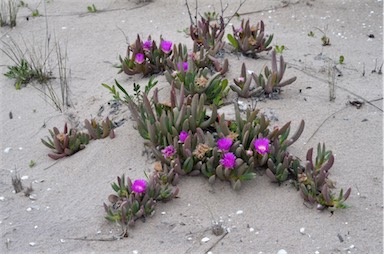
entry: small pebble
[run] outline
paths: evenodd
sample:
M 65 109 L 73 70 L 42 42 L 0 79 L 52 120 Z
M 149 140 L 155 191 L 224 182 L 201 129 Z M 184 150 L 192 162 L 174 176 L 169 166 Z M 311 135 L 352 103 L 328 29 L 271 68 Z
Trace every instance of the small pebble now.
M 165 212 L 161 212 L 162 215 L 165 215 L 167 213 Z
M 133 250 L 132 253 L 134 254 L 138 254 L 139 253 L 138 250 Z
M 287 251 L 283 249 L 281 249 L 276 253 L 279 254 L 287 254 Z
M 23 177 L 22 175 L 21 180 L 26 180 L 30 177 L 26 175 L 24 176 Z
M 26 209 L 28 212 L 32 211 L 32 209 L 33 208 L 29 207 Z
M 37 244 L 34 242 L 30 242 L 29 245 L 31 246 L 35 246 Z
M 243 214 L 243 211 L 241 210 L 239 210 L 235 213 L 238 215 Z
M 190 241 L 192 240 L 192 237 L 188 237 L 187 240 Z
M 34 229 L 37 229 L 39 227 L 36 225 L 35 224 Z
M 63 243 L 66 241 L 64 239 L 60 239 L 60 242 Z
M 201 240 L 204 244 L 205 243 L 208 242 L 210 239 L 211 238 L 205 237 Z
M 4 201 L 5 199 L 5 197 L 1 196 L 0 199 L 0 201 Z
M 252 232 L 254 231 L 254 228 L 249 228 L 249 231 Z
M 9 153 L 9 151 L 13 148 L 10 147 L 8 147 L 4 149 L 4 153 Z
M 303 228 L 300 228 L 300 233 L 304 235 L 305 233 L 305 228 L 301 227 Z

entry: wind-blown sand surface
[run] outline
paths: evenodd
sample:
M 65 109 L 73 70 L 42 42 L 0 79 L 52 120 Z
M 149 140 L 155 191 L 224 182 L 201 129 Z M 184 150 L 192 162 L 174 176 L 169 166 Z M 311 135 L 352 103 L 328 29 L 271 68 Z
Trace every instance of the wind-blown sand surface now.
M 158 204 L 156 214 L 145 222 L 138 221 L 127 238 L 116 241 L 99 241 L 121 234 L 120 227 L 105 220 L 105 213 L 102 205 L 113 192 L 110 184 L 123 174 L 135 179 L 152 170 L 153 159 L 145 153 L 144 141 L 138 133 L 126 107 L 122 106 L 117 114 L 110 115 L 114 120 L 126 119 L 125 123 L 116 129 L 116 138 L 93 141 L 82 152 L 54 162 L 46 155 L 50 150 L 39 141 L 49 135 L 48 130 L 56 126 L 62 129 L 65 122 L 81 127 L 84 120 L 97 116 L 101 106 L 106 107 L 102 116 L 107 116 L 110 110 L 108 104 L 112 97 L 100 83 L 113 84 L 116 78 L 128 91 L 133 92 L 133 83 L 147 84 L 148 80 L 138 75 L 131 77 L 119 73 L 111 66 L 118 63 L 118 56 L 126 54 L 127 42 L 132 43 L 138 34 L 145 39 L 149 34 L 157 41 L 161 35 L 168 40 L 184 43 L 192 48 L 192 41 L 179 32 L 191 24 L 184 1 L 157 0 L 138 4 L 131 0 L 96 0 L 92 1 L 54 0 L 44 4 L 37 1 L 26 1 L 31 8 L 38 8 L 44 16 L 26 19 L 31 10 L 21 7 L 15 29 L 0 28 L 1 40 L 7 40 L 8 35 L 23 44 L 21 38 L 36 45 L 44 45 L 47 26 L 53 44 L 54 38 L 67 45 L 72 107 L 62 114 L 49 105 L 36 84 L 15 91 L 13 81 L 0 74 L 1 94 L 1 124 L 0 205 L 1 253 L 186 253 L 277 253 L 281 248 L 290 253 L 383 253 L 383 76 L 377 72 L 383 61 L 383 2 L 375 0 L 350 1 L 317 0 L 295 1 L 274 1 L 248 0 L 239 11 L 241 17 L 255 23 L 261 19 L 265 22 L 267 32 L 274 34 L 273 45 L 285 45 L 284 57 L 289 66 L 284 77 L 297 76 L 297 81 L 284 88 L 279 100 L 267 100 L 257 103 L 258 108 L 279 118 L 271 124 L 281 126 L 290 120 L 294 131 L 303 118 L 306 123 L 304 133 L 290 149 L 291 153 L 304 159 L 307 150 L 322 141 L 335 155 L 335 163 L 331 171 L 331 179 L 337 181 L 337 189 L 352 187 L 352 193 L 347 203 L 352 207 L 333 213 L 306 208 L 298 192 L 287 183 L 277 186 L 265 176 L 258 176 L 256 180 L 245 183 L 239 192 L 232 191 L 229 184 L 217 181 L 211 186 L 204 177 L 184 177 L 179 185 L 179 198 L 165 204 Z M 246 61 L 248 69 L 260 72 L 265 64 L 270 64 L 270 54 L 260 53 L 261 58 L 256 60 L 225 53 L 230 62 L 230 70 L 227 76 L 230 82 L 240 73 L 241 63 Z M 346 58 L 344 64 L 337 66 L 343 75 L 335 77 L 335 102 L 329 102 L 328 71 L 331 62 L 337 62 L 341 54 Z M 24 187 L 32 183 L 35 200 L 13 192 L 11 179 L 16 173 L 23 177 Z M 199 12 L 220 11 L 220 1 L 199 0 Z M 211 231 L 212 220 L 221 220 L 229 233 L 224 236 L 215 236 Z M 161 97 L 167 96 L 170 88 L 163 75 L 157 77 Z M 12 63 L 2 52 L 0 58 L 0 72 L 4 74 Z M 316 27 L 326 32 L 332 46 L 322 47 L 320 39 L 322 35 Z M 231 16 L 238 6 L 238 1 L 232 1 L 224 14 Z M 87 5 L 95 4 L 99 12 L 87 14 Z M 355 99 L 364 103 L 360 110 L 348 103 Z M 220 109 L 230 117 L 234 106 L 228 105 Z M 32 159 L 37 163 L 32 169 L 28 165 Z M 55 62 L 50 62 L 51 69 L 57 71 Z M 237 26 L 240 21 L 235 18 L 230 22 Z M 316 33 L 314 38 L 308 36 L 309 31 Z M 205 237 L 210 238 L 205 244 L 201 240 Z M 228 100 L 235 98 L 232 91 Z

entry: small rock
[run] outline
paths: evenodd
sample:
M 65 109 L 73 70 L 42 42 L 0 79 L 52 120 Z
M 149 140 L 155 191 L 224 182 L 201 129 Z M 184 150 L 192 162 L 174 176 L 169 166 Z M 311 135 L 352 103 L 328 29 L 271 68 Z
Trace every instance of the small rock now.
M 3 197 L 2 195 L 0 198 L 0 201 L 4 201 L 5 199 L 4 195 Z
M 283 249 L 281 249 L 276 253 L 279 254 L 287 254 L 287 251 Z
M 139 253 L 138 250 L 133 250 L 132 253 L 134 254 L 138 254 Z
M 254 228 L 249 228 L 249 231 L 252 232 L 254 231 Z
M 26 180 L 30 177 L 26 175 L 25 175 L 21 177 L 21 180 Z
M 239 210 L 235 213 L 238 215 L 243 214 L 243 211 L 241 210 Z
M 167 213 L 165 212 L 161 212 L 162 215 L 165 215 Z
M 205 243 L 208 242 L 210 239 L 211 238 L 205 237 L 201 240 L 204 244 Z
M 4 153 L 9 153 L 9 151 L 13 148 L 10 147 L 8 147 L 4 149 Z
M 31 246 L 35 246 L 37 244 L 34 242 L 30 242 L 29 245 Z
M 301 228 L 300 229 L 300 233 L 303 235 L 305 235 L 305 228 L 303 227 Z
M 60 239 L 60 242 L 63 243 L 66 241 L 64 239 Z
M 28 212 L 32 211 L 32 209 L 33 208 L 29 207 L 26 209 Z

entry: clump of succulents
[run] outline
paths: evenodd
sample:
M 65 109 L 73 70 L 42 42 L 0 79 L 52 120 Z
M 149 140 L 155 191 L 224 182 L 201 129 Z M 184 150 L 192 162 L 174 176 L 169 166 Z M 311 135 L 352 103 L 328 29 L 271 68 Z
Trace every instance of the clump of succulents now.
M 231 84 L 230 87 L 233 91 L 237 93 L 239 97 L 247 98 L 257 96 L 261 94 L 263 90 L 262 86 L 256 87 L 258 86 L 252 86 L 252 80 L 256 78 L 255 77 L 254 75 L 247 75 L 247 73 L 245 63 L 242 64 L 241 72 L 240 76 L 238 78 L 234 79 L 234 84 Z
M 272 49 L 271 43 L 274 35 L 266 35 L 264 29 L 264 25 L 263 21 L 261 21 L 255 25 L 251 26 L 249 20 L 246 21 L 243 19 L 239 28 L 233 27 L 233 33 L 226 35 L 229 41 L 236 51 L 240 52 L 246 56 L 257 57 L 257 54 L 264 51 L 268 51 Z
M 90 119 L 92 120 L 90 122 L 87 118 L 84 122 L 85 126 L 91 138 L 97 140 L 95 139 L 100 139 L 105 138 L 109 136 L 112 140 L 115 136 L 114 130 L 114 126 L 113 123 L 109 120 L 108 116 L 105 120 L 100 123 L 96 123 L 98 122 L 94 119 Z
M 210 69 L 212 73 L 216 72 L 220 72 L 221 75 L 224 75 L 228 70 L 228 59 L 224 59 L 222 62 L 216 57 L 215 57 L 218 52 L 214 49 L 209 49 L 207 50 L 203 47 L 199 47 L 195 41 L 194 43 L 192 53 L 188 53 L 186 46 L 179 44 L 178 47 L 174 46 L 173 51 L 172 60 L 172 64 L 167 65 L 174 67 L 169 69 L 170 72 L 175 71 L 179 71 L 183 68 L 187 72 L 189 65 L 193 64 L 197 69 L 202 68 L 206 68 Z
M 67 124 L 65 123 L 63 132 L 59 132 L 58 128 L 54 127 L 53 130 L 49 130 L 51 137 L 48 137 L 47 140 L 41 139 L 42 143 L 48 147 L 48 148 L 52 149 L 53 153 L 48 154 L 49 157 L 56 160 L 68 156 L 70 156 L 79 151 L 85 148 L 85 147 L 89 142 L 90 136 L 85 133 L 77 132 L 77 130 L 72 128 L 68 130 Z
M 142 41 L 139 34 L 134 44 L 128 46 L 127 55 L 123 60 L 120 56 L 121 66 L 120 73 L 122 71 L 128 75 L 133 75 L 141 73 L 144 76 L 148 76 L 154 74 L 160 73 L 164 71 L 168 68 L 167 64 L 170 57 L 172 53 L 172 42 L 165 40 L 160 36 L 160 43 L 158 47 L 155 41 L 149 36 L 146 41 Z
M 229 91 L 228 87 L 228 79 L 222 79 L 222 75 L 218 72 L 212 75 L 209 75 L 210 72 L 208 68 L 197 68 L 192 62 L 187 62 L 184 66 L 177 71 L 172 72 L 165 72 L 165 76 L 167 80 L 170 84 L 174 84 L 177 89 L 184 88 L 184 93 L 187 95 L 201 94 L 199 95 L 205 94 L 207 98 L 207 103 L 211 104 L 220 105 L 223 103 L 223 99 L 225 98 Z
M 295 142 L 301 135 L 304 129 L 305 122 L 302 120 L 298 128 L 294 134 L 289 138 L 288 138 L 290 131 L 290 122 L 289 122 L 279 129 L 277 127 L 276 137 L 272 143 L 270 147 L 269 156 L 267 163 L 266 175 L 274 182 L 280 184 L 290 178 L 296 179 L 297 177 L 298 168 L 300 167 L 300 163 L 299 159 L 291 155 L 286 149 Z
M 146 93 L 142 93 L 142 100 L 135 102 L 129 94 L 119 84 L 118 88 L 123 90 L 126 94 L 125 101 L 120 97 L 114 85 L 112 87 L 108 86 L 108 88 L 114 95 L 114 97 L 126 103 L 131 112 L 133 118 L 136 122 L 138 131 L 143 138 L 149 141 L 156 146 L 172 143 L 174 137 L 178 135 L 181 130 L 190 130 L 194 132 L 198 127 L 205 129 L 212 125 L 217 116 L 217 109 L 215 105 L 212 105 L 210 115 L 207 114 L 207 110 L 204 106 L 206 102 L 206 94 L 196 94 L 192 97 L 185 98 L 183 85 L 179 96 L 176 96 L 176 91 L 173 85 L 170 94 L 170 98 L 168 102 L 160 102 L 158 96 L 158 90 L 154 89 L 152 101 L 149 99 Z
M 112 187 L 116 194 L 111 194 L 108 198 L 110 205 L 104 204 L 105 211 L 107 212 L 106 219 L 113 222 L 118 222 L 122 226 L 123 232 L 121 236 L 128 237 L 128 227 L 134 227 L 135 221 L 141 218 L 151 217 L 155 212 L 156 203 L 160 201 L 165 202 L 170 200 L 176 197 L 179 191 L 177 187 L 173 188 L 167 183 L 163 183 L 160 176 L 156 171 L 149 176 L 147 180 L 143 179 L 139 179 L 132 181 L 129 177 L 125 178 L 125 175 L 117 178 L 117 183 L 113 183 Z
M 219 17 L 219 19 L 211 21 L 210 17 L 205 18 L 201 16 L 201 20 L 197 21 L 197 24 L 192 24 L 190 27 L 190 35 L 192 39 L 197 45 L 199 48 L 203 47 L 207 50 L 211 50 L 215 52 L 222 50 L 225 44 L 222 39 L 224 35 L 225 31 L 225 25 L 223 17 Z M 212 56 L 216 56 L 213 53 Z
M 264 69 L 264 76 L 261 72 L 258 77 L 253 72 L 252 74 L 256 82 L 257 86 L 262 87 L 266 94 L 279 93 L 282 87 L 286 86 L 292 83 L 296 80 L 296 77 L 289 78 L 288 80 L 283 81 L 283 77 L 287 66 L 282 55 L 280 55 L 279 69 L 277 65 L 276 53 L 274 49 L 272 52 L 272 68 L 270 69 L 266 66 Z
M 314 162 L 313 159 L 313 148 L 309 149 L 307 153 L 305 167 L 304 169 L 299 171 L 297 178 L 301 194 L 305 200 L 313 204 L 317 204 L 317 209 L 322 210 L 326 208 L 333 210 L 340 208 L 346 208 L 345 200 L 347 200 L 351 192 L 351 187 L 344 193 L 342 188 L 337 196 L 330 191 L 335 188 L 335 182 L 334 182 L 328 178 L 330 169 L 334 162 L 334 157 L 331 151 L 326 150 L 324 143 L 322 146 L 319 142 L 317 149 L 317 155 Z

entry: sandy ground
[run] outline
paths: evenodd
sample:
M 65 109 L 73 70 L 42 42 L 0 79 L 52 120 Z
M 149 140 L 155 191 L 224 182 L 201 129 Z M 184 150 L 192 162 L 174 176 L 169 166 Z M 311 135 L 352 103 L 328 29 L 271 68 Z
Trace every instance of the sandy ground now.
M 248 0 L 239 13 L 255 22 L 263 18 L 268 32 L 275 35 L 273 44 L 285 45 L 284 58 L 290 65 L 285 77 L 297 76 L 297 81 L 284 89 L 279 100 L 267 100 L 256 104 L 265 112 L 272 112 L 279 119 L 272 124 L 281 125 L 291 120 L 294 129 L 302 118 L 306 121 L 306 127 L 300 139 L 289 150 L 302 159 L 309 148 L 323 142 L 334 152 L 336 159 L 331 175 L 338 188 L 354 188 L 347 203 L 352 207 L 333 213 L 306 208 L 298 192 L 287 184 L 278 187 L 263 176 L 245 184 L 239 192 L 234 192 L 227 183 L 216 182 L 212 187 L 203 177 L 188 177 L 181 180 L 179 198 L 168 203 L 158 205 L 156 214 L 145 223 L 138 222 L 127 239 L 116 241 L 102 241 L 120 233 L 120 227 L 105 220 L 102 204 L 113 191 L 110 185 L 116 178 L 124 173 L 134 179 L 143 177 L 143 171 L 151 171 L 153 160 L 144 154 L 143 140 L 135 129 L 129 113 L 124 106 L 115 118 L 128 120 L 116 130 L 116 138 L 94 141 L 83 151 L 57 162 L 46 156 L 49 151 L 39 140 L 48 135 L 48 130 L 56 126 L 61 129 L 65 122 L 77 124 L 96 115 L 103 104 L 107 108 L 111 96 L 101 83 L 112 84 L 115 77 L 131 92 L 133 81 L 145 85 L 148 81 L 138 76 L 130 77 L 120 74 L 112 66 L 126 50 L 126 40 L 132 42 L 138 33 L 143 37 L 150 35 L 157 40 L 161 34 L 168 40 L 192 45 L 192 41 L 179 32 L 190 24 L 184 1 L 155 0 L 149 3 L 139 4 L 131 0 L 96 0 L 92 1 L 54 0 L 45 5 L 36 1 L 26 1 L 31 8 L 37 8 L 48 17 L 25 18 L 31 13 L 27 8 L 21 8 L 15 29 L 0 28 L 1 39 L 22 37 L 29 42 L 39 46 L 46 36 L 46 23 L 50 34 L 62 42 L 66 42 L 72 79 L 70 83 L 72 107 L 62 115 L 48 104 L 40 92 L 31 85 L 16 91 L 12 81 L 1 75 L 1 103 L 0 226 L 1 232 L 0 253 L 205 253 L 209 250 L 213 253 L 276 253 L 283 248 L 288 253 L 383 253 L 383 76 L 373 72 L 376 61 L 379 68 L 383 61 L 383 32 L 382 1 L 373 0 L 351 1 L 316 0 L 296 1 L 274 1 Z M 262 59 L 254 60 L 227 54 L 230 62 L 229 80 L 237 76 L 242 62 L 246 61 L 248 68 L 259 72 L 265 63 L 269 63 L 270 55 L 261 53 Z M 343 75 L 336 78 L 336 101 L 329 102 L 328 73 L 329 61 L 337 62 L 340 55 L 344 55 L 346 63 L 337 66 Z M 32 183 L 36 201 L 14 193 L 10 178 L 17 173 L 23 177 L 25 187 Z M 229 232 L 223 237 L 213 235 L 210 229 L 212 220 L 220 220 Z M 199 0 L 200 12 L 220 10 L 219 1 Z M 315 27 L 325 30 L 331 41 L 331 46 L 322 48 L 320 39 L 322 35 Z M 0 72 L 4 74 L 11 63 L 2 53 L 0 59 Z M 169 86 L 163 76 L 158 76 L 162 95 L 169 93 Z M 100 13 L 87 14 L 86 6 L 94 3 Z M 237 7 L 237 1 L 233 1 L 225 14 L 231 15 Z M 348 104 L 354 100 L 364 101 L 360 110 Z M 31 159 L 37 163 L 32 169 L 28 166 Z M 306 36 L 310 30 L 315 32 L 315 38 Z M 226 106 L 223 110 L 229 114 L 233 106 Z M 202 243 L 203 237 L 209 237 L 209 241 Z M 56 64 L 50 63 L 54 71 Z

